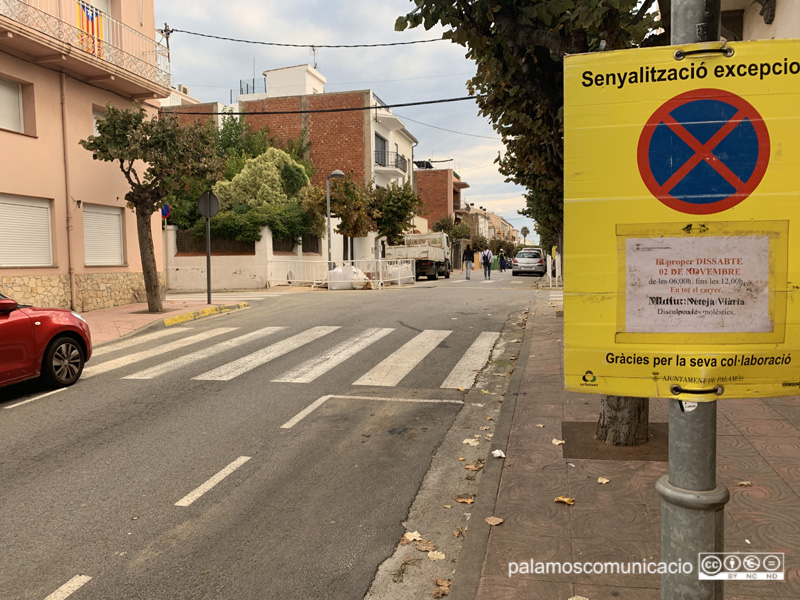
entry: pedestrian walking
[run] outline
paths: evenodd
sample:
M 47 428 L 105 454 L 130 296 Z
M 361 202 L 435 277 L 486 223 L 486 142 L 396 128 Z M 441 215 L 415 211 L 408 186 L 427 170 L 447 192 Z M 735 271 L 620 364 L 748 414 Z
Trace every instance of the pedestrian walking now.
M 483 266 L 484 270 L 484 279 L 491 279 L 491 268 L 493 260 L 493 254 L 489 248 L 486 248 L 481 254 L 481 262 Z
M 507 263 L 506 256 L 504 251 L 501 247 L 498 253 L 499 268 L 500 272 L 506 272 Z
M 469 280 L 472 268 L 473 267 L 474 253 L 469 243 L 465 248 L 462 259 L 465 265 L 466 279 Z

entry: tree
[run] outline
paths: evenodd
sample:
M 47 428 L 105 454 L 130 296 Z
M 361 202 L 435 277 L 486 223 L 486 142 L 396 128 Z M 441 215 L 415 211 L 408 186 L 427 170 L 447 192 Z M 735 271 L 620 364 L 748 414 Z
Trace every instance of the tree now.
M 524 243 L 525 245 L 527 236 L 530 234 L 530 230 L 525 226 L 520 230 L 520 234 L 522 235 L 523 239 L 523 245 Z
M 287 239 L 297 240 L 307 233 L 322 235 L 325 223 L 318 211 L 310 210 L 304 204 L 304 193 L 310 182 L 303 166 L 282 150 L 269 148 L 262 154 L 246 161 L 243 169 L 229 181 L 221 181 L 214 186 L 214 192 L 220 199 L 220 212 L 211 222 L 212 235 L 244 242 L 254 242 L 261 238 L 261 228 L 268 226 L 276 240 Z M 199 221 L 193 228 L 202 234 L 205 224 Z
M 563 227 L 563 57 L 568 53 L 580 53 L 602 49 L 610 50 L 638 45 L 652 29 L 654 18 L 649 10 L 654 0 L 538 0 L 475 0 L 471 2 L 453 2 L 449 0 L 414 0 L 415 9 L 397 19 L 396 30 L 423 25 L 427 30 L 439 23 L 448 28 L 443 37 L 465 47 L 467 57 L 475 61 L 477 68 L 476 75 L 468 84 L 470 93 L 476 94 L 480 112 L 489 118 L 505 144 L 505 154 L 497 159 L 500 171 L 511 181 L 527 188 L 526 206 L 520 213 L 535 220 L 542 240 L 560 239 Z
M 449 0 L 414 0 L 416 8 L 396 21 L 396 30 L 423 25 L 427 30 L 439 23 L 449 28 L 444 37 L 467 48 L 467 56 L 476 62 L 476 75 L 468 84 L 469 92 L 478 95 L 477 102 L 482 114 L 488 117 L 503 139 L 505 154 L 497 159 L 501 174 L 527 189 L 526 206 L 520 213 L 535 220 L 542 245 L 562 245 L 564 172 L 563 167 L 563 59 L 565 55 L 600 50 L 612 50 L 640 45 L 653 28 L 654 15 L 649 12 L 654 0 L 521 0 L 475 0 L 471 2 L 453 2 Z M 635 427 L 640 421 L 630 418 L 639 399 L 618 398 L 619 402 L 607 402 L 605 397 L 601 419 L 615 424 L 610 429 L 624 433 L 608 443 L 626 445 L 639 439 Z M 648 41 L 654 45 L 663 40 L 663 34 Z M 598 426 L 598 436 L 604 432 Z
M 86 149 L 92 152 L 95 160 L 117 162 L 131 189 L 125 196 L 128 206 L 135 211 L 139 246 L 149 312 L 162 311 L 162 302 L 151 230 L 152 214 L 161 208 L 166 197 L 183 189 L 193 181 L 200 182 L 207 189 L 221 177 L 222 165 L 214 150 L 212 129 L 207 125 L 198 123 L 188 127 L 182 126 L 174 115 L 149 118 L 143 107 L 135 103 L 132 108 L 123 110 L 107 104 L 104 118 L 97 120 L 97 134 L 79 142 Z
M 404 234 L 412 230 L 411 220 L 418 214 L 422 207 L 422 201 L 412 188 L 411 184 L 407 182 L 401 186 L 393 182 L 386 188 L 377 188 L 372 193 L 373 203 L 376 215 L 376 227 L 379 236 L 386 236 L 388 245 L 401 244 Z
M 448 215 L 439 219 L 432 224 L 431 230 L 435 232 L 445 232 L 451 240 L 459 240 L 468 238 L 470 235 L 470 229 L 469 225 L 463 222 L 456 224 L 452 216 Z

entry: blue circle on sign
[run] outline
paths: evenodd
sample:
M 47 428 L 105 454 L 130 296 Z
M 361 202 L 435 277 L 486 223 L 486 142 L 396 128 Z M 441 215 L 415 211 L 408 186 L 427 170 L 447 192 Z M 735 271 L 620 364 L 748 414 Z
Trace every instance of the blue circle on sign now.
M 762 117 L 747 101 L 729 92 L 708 89 L 691 91 L 675 97 L 664 104 L 655 112 L 643 129 L 639 142 L 638 159 L 640 173 L 647 187 L 656 198 L 673 209 L 689 214 L 709 214 L 723 211 L 736 205 L 752 193 L 763 177 L 769 161 L 769 136 Z
M 162 218 L 168 218 L 171 214 L 171 209 L 169 205 L 165 204 L 161 209 L 161 214 Z

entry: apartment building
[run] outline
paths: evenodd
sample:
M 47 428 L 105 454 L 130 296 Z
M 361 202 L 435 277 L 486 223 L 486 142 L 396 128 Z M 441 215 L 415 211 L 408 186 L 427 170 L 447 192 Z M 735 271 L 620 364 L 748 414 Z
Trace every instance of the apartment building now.
M 119 0 L 0 0 L 0 291 L 24 303 L 87 310 L 145 300 L 134 213 L 125 207 L 124 197 L 129 188 L 117 164 L 98 162 L 77 143 L 94 132 L 95 119 L 102 116 L 106 104 L 129 109 L 133 100 L 152 100 L 170 95 L 170 72 L 167 48 L 156 41 L 153 0 L 132 3 Z M 152 223 L 159 270 L 161 266 L 160 221 L 157 214 Z
M 434 169 L 429 161 L 417 161 L 415 173 L 417 193 L 422 201 L 424 214 L 431 225 L 443 217 L 451 217 L 456 221 L 456 211 L 462 208 L 462 190 L 468 188 L 469 184 L 461 180 L 460 176 L 452 169 Z

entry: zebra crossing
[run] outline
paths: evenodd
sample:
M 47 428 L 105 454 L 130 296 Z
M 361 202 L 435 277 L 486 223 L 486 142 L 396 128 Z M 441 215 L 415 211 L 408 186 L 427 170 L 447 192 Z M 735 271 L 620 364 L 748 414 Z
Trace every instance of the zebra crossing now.
M 297 332 L 288 327 L 272 326 L 241 334 L 238 327 L 219 327 L 200 332 L 190 327 L 162 331 L 101 346 L 95 356 L 108 357 L 99 361 L 95 359 L 85 368 L 83 378 L 90 378 L 127 368 L 120 380 L 152 380 L 169 375 L 179 378 L 178 371 L 204 363 L 208 370 L 189 378 L 194 381 L 230 381 L 280 358 L 291 357 L 294 350 L 310 345 L 315 351 L 314 357 L 293 366 L 272 378 L 271 382 L 303 384 L 314 382 L 348 361 L 360 366 L 364 361 L 354 360 L 382 339 L 395 344 L 381 344 L 381 348 L 391 347 L 384 358 L 374 365 L 372 359 L 367 366 L 368 370 L 353 381 L 353 386 L 396 387 L 454 332 L 449 330 L 420 330 L 409 340 L 401 339 L 396 328 L 365 328 L 348 334 L 345 340 L 327 341 L 336 331 L 342 337 L 342 327 L 320 325 Z M 447 389 L 469 388 L 473 385 L 477 372 L 486 365 L 500 333 L 484 331 L 464 346 L 464 351 L 443 381 L 434 385 Z M 163 355 L 172 355 L 168 360 L 129 373 L 131 367 Z M 205 344 L 202 348 L 191 351 L 194 344 Z M 209 368 L 209 362 L 216 359 L 218 364 Z M 241 356 L 244 347 L 249 351 Z

